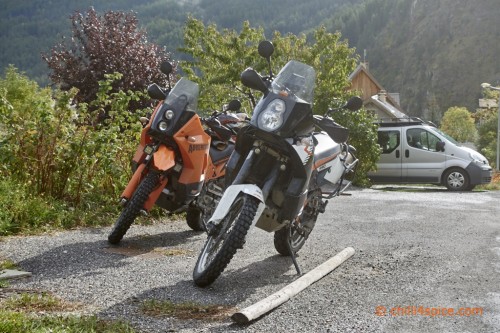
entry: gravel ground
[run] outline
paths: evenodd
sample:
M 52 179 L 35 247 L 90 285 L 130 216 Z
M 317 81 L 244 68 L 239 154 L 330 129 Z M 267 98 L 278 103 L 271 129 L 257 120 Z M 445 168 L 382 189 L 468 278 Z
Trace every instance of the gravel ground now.
M 297 278 L 293 264 L 289 258 L 278 256 L 273 247 L 272 235 L 256 228 L 251 229 L 244 249 L 239 251 L 221 277 L 210 287 L 203 289 L 196 287 L 191 280 L 192 270 L 205 238 L 204 234 L 191 231 L 181 220 L 150 226 L 132 226 L 120 246 L 109 246 L 106 240 L 109 228 L 85 229 L 33 237 L 10 237 L 0 241 L 0 256 L 13 260 L 19 268 L 34 273 L 31 278 L 13 281 L 9 287 L 47 290 L 68 301 L 81 304 L 80 313 L 94 313 L 103 318 L 119 318 L 130 321 L 140 332 L 304 332 L 500 332 L 500 192 L 451 193 L 438 187 L 379 186 L 372 189 L 352 190 L 347 195 L 332 199 L 298 258 L 303 272 L 307 272 L 348 246 L 355 247 L 356 253 L 336 270 L 269 314 L 245 326 L 233 324 L 229 315 L 218 321 L 185 320 L 144 316 L 139 305 L 150 299 L 230 306 L 241 309 L 277 291 Z M 482 308 L 484 314 L 466 316 L 390 315 L 393 307 L 407 308 L 412 306 L 427 308 Z

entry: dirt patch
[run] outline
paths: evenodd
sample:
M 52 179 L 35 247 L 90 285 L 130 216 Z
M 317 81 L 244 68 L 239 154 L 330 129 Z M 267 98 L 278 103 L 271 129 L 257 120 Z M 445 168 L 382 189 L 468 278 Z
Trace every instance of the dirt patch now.
M 129 257 L 142 256 L 148 258 L 158 258 L 166 256 L 179 256 L 191 254 L 194 251 L 180 248 L 173 248 L 163 247 L 143 249 L 136 247 L 107 247 L 102 250 L 107 253 L 117 254 Z
M 174 317 L 180 319 L 190 319 L 210 321 L 218 321 L 227 319 L 232 314 L 238 310 L 235 307 L 222 305 L 205 305 L 192 302 L 176 303 L 170 301 L 148 300 L 142 304 L 142 311 L 145 315 L 153 317 Z

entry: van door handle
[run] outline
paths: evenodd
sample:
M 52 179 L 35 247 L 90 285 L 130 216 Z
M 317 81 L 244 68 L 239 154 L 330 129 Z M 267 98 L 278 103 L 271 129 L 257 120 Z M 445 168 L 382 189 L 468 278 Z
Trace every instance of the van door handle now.
M 396 150 L 396 158 L 399 158 L 400 156 L 400 151 L 398 150 Z
M 405 157 L 408 158 L 409 156 L 409 151 L 407 148 L 405 151 Z

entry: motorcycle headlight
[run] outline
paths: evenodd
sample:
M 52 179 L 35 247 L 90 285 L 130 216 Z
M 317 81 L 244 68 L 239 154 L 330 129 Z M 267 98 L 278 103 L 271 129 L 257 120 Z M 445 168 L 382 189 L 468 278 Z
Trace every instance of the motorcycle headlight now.
M 163 121 L 162 121 L 158 124 L 158 128 L 162 131 L 166 131 L 168 127 L 168 126 L 167 122 Z
M 284 116 L 284 111 L 286 110 L 286 106 L 284 101 L 280 99 L 276 99 L 269 103 L 264 111 L 260 113 L 258 120 L 258 127 L 268 131 L 273 131 L 277 129 L 282 125 Z
M 169 120 L 173 118 L 174 116 L 174 112 L 171 110 L 167 110 L 164 115 L 165 119 Z

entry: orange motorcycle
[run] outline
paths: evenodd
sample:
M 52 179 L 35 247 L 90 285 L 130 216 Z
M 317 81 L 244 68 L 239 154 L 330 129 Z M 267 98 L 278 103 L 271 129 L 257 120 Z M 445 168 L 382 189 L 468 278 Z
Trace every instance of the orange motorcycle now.
M 174 87 L 165 91 L 155 84 L 148 86 L 148 93 L 151 98 L 161 100 L 155 109 L 150 119 L 145 119 L 140 142 L 132 161 L 132 166 L 135 171 L 132 177 L 121 196 L 121 203 L 124 207 L 107 239 L 112 244 L 119 243 L 137 216 L 142 213 L 147 214 L 155 204 L 173 213 L 186 212 L 187 226 L 198 231 L 205 230 L 205 223 L 211 215 L 223 193 L 225 168 L 226 163 L 233 150 L 237 124 L 242 121 L 237 116 L 226 112 L 239 110 L 240 104 L 237 100 L 230 102 L 225 112 L 214 112 L 209 118 L 202 118 L 196 113 L 199 88 L 197 84 L 185 78 L 181 78 Z M 162 72 L 168 75 L 172 69 L 170 64 L 166 63 L 161 66 Z

